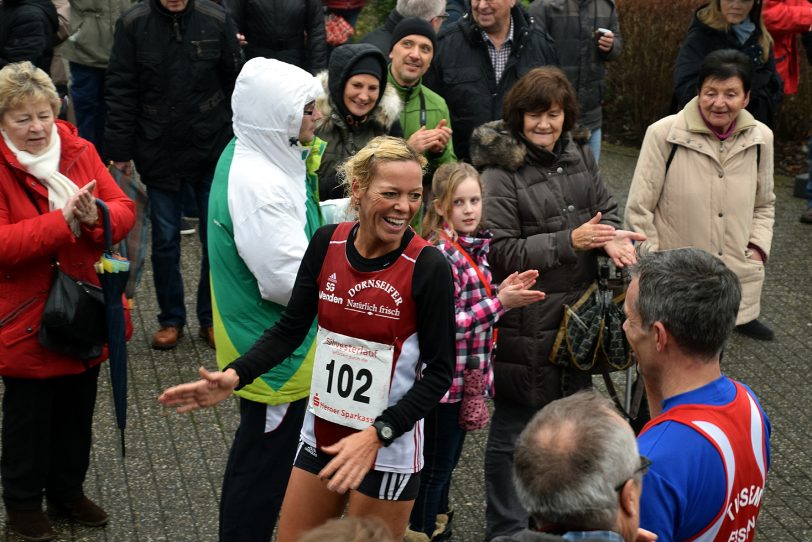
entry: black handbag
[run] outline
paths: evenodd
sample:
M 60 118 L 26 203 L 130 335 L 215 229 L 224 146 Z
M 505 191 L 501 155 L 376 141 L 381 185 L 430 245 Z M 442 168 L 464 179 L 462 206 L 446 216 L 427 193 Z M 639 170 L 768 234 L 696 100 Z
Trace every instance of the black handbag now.
M 55 255 L 51 255 L 51 259 L 54 272 L 54 278 L 45 305 L 40 325 L 38 340 L 43 347 L 58 353 L 86 361 L 101 355 L 103 345 L 107 342 L 106 319 L 106 312 L 103 292 L 101 288 L 70 276 L 63 272 Z M 37 212 L 42 213 L 32 194 L 26 189 L 26 193 Z
M 102 347 L 107 341 L 105 305 L 101 288 L 70 276 L 62 271 L 59 265 L 55 260 L 54 270 L 54 278 L 43 312 L 38 339 L 41 345 L 48 349 L 67 356 L 88 360 L 101 355 Z

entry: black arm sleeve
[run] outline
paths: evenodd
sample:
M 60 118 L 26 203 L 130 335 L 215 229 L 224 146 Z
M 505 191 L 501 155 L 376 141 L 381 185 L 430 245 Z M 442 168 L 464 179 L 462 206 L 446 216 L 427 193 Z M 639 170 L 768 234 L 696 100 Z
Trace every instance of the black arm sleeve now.
M 329 246 L 329 242 L 337 225 L 329 225 L 319 229 L 310 241 L 302 260 L 294 285 L 289 303 L 277 323 L 266 331 L 244 355 L 226 366 L 224 370 L 230 368 L 236 371 L 240 380 L 239 389 L 282 362 L 303 342 L 318 311 L 318 291 L 317 278 L 319 274 Z
M 306 27 L 307 35 L 307 69 L 314 75 L 327 68 L 327 45 L 325 37 L 323 4 L 317 0 L 307 0 L 306 8 L 307 16 Z
M 417 308 L 417 329 L 421 360 L 425 365 L 421 379 L 394 405 L 386 409 L 378 418 L 392 426 L 397 437 L 409 430 L 437 404 L 450 387 L 455 365 L 455 315 L 453 283 L 449 265 L 441 253 L 432 246 L 422 250 L 416 261 L 412 284 L 412 290 Z
M 135 148 L 135 135 L 137 124 L 136 118 L 140 110 L 139 101 L 139 89 L 135 39 L 121 17 L 116 21 L 113 46 L 105 79 L 105 100 L 107 108 L 107 114 L 105 130 L 105 154 L 114 161 L 121 162 L 132 159 Z

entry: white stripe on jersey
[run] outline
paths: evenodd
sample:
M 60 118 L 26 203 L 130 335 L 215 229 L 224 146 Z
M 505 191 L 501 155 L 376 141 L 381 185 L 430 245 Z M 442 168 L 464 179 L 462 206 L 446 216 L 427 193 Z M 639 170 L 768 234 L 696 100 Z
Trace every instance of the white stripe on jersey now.
M 698 427 L 708 435 L 717 445 L 723 457 L 726 469 L 727 481 L 727 487 L 725 503 L 725 508 L 730 501 L 735 474 L 736 464 L 734 453 L 732 447 L 728 438 L 722 430 L 717 426 L 705 421 L 695 421 L 691 422 Z M 726 514 L 721 514 L 715 523 L 701 536 L 695 539 L 695 542 L 709 542 L 713 541 L 721 528 L 722 524 L 726 518 Z

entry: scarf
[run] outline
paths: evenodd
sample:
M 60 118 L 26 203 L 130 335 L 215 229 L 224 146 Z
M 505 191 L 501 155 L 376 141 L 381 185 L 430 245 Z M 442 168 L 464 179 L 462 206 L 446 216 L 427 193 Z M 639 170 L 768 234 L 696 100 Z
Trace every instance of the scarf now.
M 61 152 L 61 142 L 55 122 L 52 126 L 50 142 L 49 146 L 39 154 L 35 155 L 17 148 L 11 141 L 4 130 L 0 130 L 5 143 L 25 170 L 39 180 L 48 190 L 49 207 L 51 211 L 64 208 L 70 198 L 80 190 L 75 183 L 58 171 Z M 81 232 L 78 220 L 74 217 L 69 222 L 69 226 L 77 238 Z
M 739 42 L 739 43 L 743 45 L 755 31 L 756 27 L 754 22 L 748 18 L 738 24 L 731 26 L 731 30 Z

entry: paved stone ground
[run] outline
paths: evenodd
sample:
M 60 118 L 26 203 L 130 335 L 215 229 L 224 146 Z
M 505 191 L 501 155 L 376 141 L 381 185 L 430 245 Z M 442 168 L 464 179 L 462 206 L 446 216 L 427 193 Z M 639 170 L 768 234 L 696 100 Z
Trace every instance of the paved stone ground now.
M 85 528 L 56 520 L 60 541 L 155 542 L 159 541 L 208 542 L 217 540 L 218 502 L 223 467 L 238 418 L 237 403 L 231 399 L 218 407 L 189 415 L 168 414 L 155 400 L 161 389 L 196 377 L 197 366 L 215 367 L 214 354 L 198 337 L 195 319 L 177 349 L 167 352 L 153 351 L 148 345 L 157 321 L 151 273 L 148 268 L 136 299 L 135 334 L 129 345 L 130 365 L 129 417 L 126 458 L 121 457 L 112 409 L 106 368 L 102 371 L 95 420 L 95 440 L 85 492 L 108 510 L 112 519 L 106 528 Z M 809 435 L 812 424 L 812 414 L 806 405 L 809 379 L 806 375 L 812 349 L 812 282 L 810 278 L 812 228 L 796 222 L 804 203 L 791 197 L 792 187 L 789 179 L 779 179 L 776 189 L 778 199 L 775 237 L 763 298 L 762 319 L 778 333 L 775 343 L 762 343 L 735 336 L 725 354 L 724 371 L 748 383 L 758 393 L 773 424 L 772 465 L 757 539 L 771 542 L 812 541 L 812 454 Z M 485 431 L 470 433 L 453 484 L 451 498 L 456 511 L 455 541 L 482 541 L 484 530 L 484 487 L 482 479 Z M 624 200 L 634 165 L 636 152 L 607 145 L 601 158 L 605 179 L 620 201 Z M 183 239 L 185 277 L 196 277 L 200 246 L 191 235 Z M 194 314 L 193 288 L 187 288 L 187 305 Z M 6 529 L 6 540 L 16 540 Z

